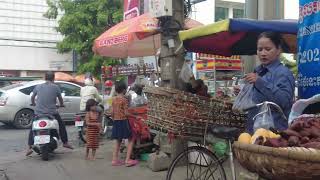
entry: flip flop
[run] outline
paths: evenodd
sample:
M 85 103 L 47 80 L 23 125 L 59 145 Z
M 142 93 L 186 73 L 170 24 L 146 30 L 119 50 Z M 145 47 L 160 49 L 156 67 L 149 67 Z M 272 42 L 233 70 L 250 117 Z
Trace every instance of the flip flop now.
M 33 152 L 32 149 L 30 149 L 26 152 L 26 156 L 30 156 Z
M 63 144 L 63 147 L 66 148 L 73 150 L 74 148 L 69 144 Z
M 136 160 L 130 160 L 126 162 L 126 167 L 131 167 L 136 165 L 140 162 Z
M 112 162 L 112 166 L 121 166 L 125 164 L 124 161 L 120 160 L 115 160 L 113 161 Z

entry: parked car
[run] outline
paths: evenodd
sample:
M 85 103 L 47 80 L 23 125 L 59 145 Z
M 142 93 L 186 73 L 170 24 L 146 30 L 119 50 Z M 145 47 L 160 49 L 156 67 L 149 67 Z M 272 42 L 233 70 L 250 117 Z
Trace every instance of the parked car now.
M 36 80 L 34 81 L 24 82 L 7 86 L 0 89 L 0 122 L 7 124 L 13 124 L 17 128 L 28 128 L 31 126 L 32 120 L 34 113 L 34 107 L 30 106 L 31 102 L 31 96 L 32 92 L 36 85 L 46 82 L 43 80 Z M 65 107 L 61 108 L 58 110 L 61 116 L 64 121 L 74 121 L 74 115 L 80 111 L 80 106 L 79 108 L 80 100 L 80 92 L 81 86 L 70 82 L 62 81 L 54 81 L 60 88 L 63 96 Z

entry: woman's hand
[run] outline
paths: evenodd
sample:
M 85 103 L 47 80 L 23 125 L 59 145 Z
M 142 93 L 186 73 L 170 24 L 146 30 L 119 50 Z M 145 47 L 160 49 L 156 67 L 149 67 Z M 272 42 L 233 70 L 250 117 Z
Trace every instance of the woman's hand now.
M 233 87 L 233 93 L 237 96 L 239 94 L 240 90 L 240 86 L 238 85 L 237 85 Z
M 258 78 L 258 75 L 255 73 L 250 73 L 246 75 L 245 78 L 246 81 L 252 84 L 256 82 Z

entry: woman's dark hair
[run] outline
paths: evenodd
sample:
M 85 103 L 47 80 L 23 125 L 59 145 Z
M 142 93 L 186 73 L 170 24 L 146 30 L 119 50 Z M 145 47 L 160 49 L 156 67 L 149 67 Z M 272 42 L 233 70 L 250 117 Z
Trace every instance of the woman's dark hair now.
M 96 106 L 97 104 L 97 102 L 93 99 L 89 99 L 88 101 L 87 99 L 86 106 L 85 110 L 87 111 L 90 111 L 90 109 L 92 106 Z
M 115 84 L 115 91 L 119 94 L 124 92 L 125 90 L 126 92 L 127 87 L 125 83 L 122 81 L 116 81 Z
M 267 38 L 271 40 L 276 47 L 276 48 L 280 49 L 278 48 L 285 48 L 285 44 L 283 39 L 280 33 L 275 32 L 271 31 L 265 31 L 267 32 L 263 32 L 259 35 L 257 40 L 261 39 L 262 38 Z

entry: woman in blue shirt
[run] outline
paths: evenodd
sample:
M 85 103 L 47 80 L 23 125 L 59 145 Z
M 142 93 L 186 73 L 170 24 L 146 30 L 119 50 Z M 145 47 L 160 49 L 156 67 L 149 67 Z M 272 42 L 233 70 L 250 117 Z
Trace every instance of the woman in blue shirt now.
M 257 54 L 261 63 L 258 67 L 256 67 L 254 72 L 250 73 L 245 76 L 245 80 L 250 83 L 254 84 L 253 93 L 253 100 L 255 104 L 261 103 L 265 101 L 270 101 L 275 103 L 279 105 L 282 109 L 286 117 L 288 117 L 293 103 L 294 97 L 294 77 L 292 72 L 286 67 L 280 63 L 279 57 L 281 53 L 281 49 L 283 44 L 283 40 L 280 34 L 273 32 L 264 32 L 259 35 L 257 45 Z M 279 130 L 285 130 L 288 126 L 288 122 L 282 118 L 280 113 L 273 109 L 272 110 L 272 114 L 274 121 L 275 128 Z M 253 132 L 253 125 L 254 123 L 252 119 L 260 110 L 256 108 L 252 109 L 248 112 L 248 119 L 246 127 L 247 131 L 252 134 Z

